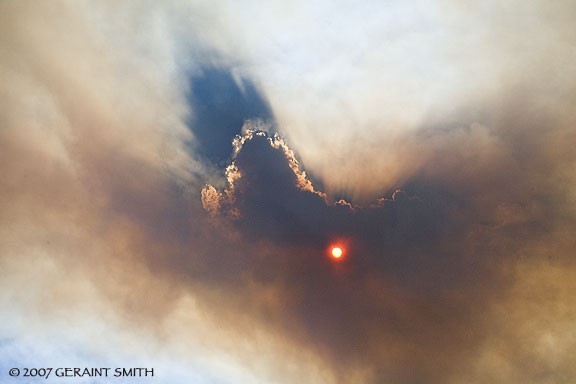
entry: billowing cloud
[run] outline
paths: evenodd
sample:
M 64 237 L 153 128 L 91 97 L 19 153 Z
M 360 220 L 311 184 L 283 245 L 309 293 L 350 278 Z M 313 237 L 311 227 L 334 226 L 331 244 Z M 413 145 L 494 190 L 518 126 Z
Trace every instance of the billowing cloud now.
M 214 2 L 175 0 L 160 3 L 60 1 L 45 3 L 6 0 L 0 3 L 0 174 L 0 303 L 0 376 L 12 367 L 58 365 L 151 365 L 158 370 L 153 382 L 246 383 L 524 383 L 573 382 L 576 377 L 572 362 L 576 346 L 573 290 L 576 272 L 573 257 L 576 211 L 574 81 L 574 6 L 569 2 L 513 1 L 476 4 L 448 1 L 404 3 L 348 2 Z M 332 245 L 342 246 L 345 256 L 335 262 L 328 253 Z
M 445 156 L 462 156 L 459 165 L 482 169 L 471 188 L 468 180 L 456 174 L 431 173 L 420 176 L 386 198 L 379 199 L 369 206 L 354 206 L 343 201 L 329 203 L 325 195 L 314 190 L 310 184 L 301 182 L 302 175 L 292 153 L 278 137 L 270 137 L 264 132 L 250 131 L 237 142 L 242 143 L 232 165 L 228 168 L 230 184 L 228 189 L 218 192 L 212 185 L 204 188 L 203 201 L 217 228 L 228 230 L 253 244 L 261 254 L 257 263 L 247 262 L 241 267 L 250 285 L 256 283 L 274 291 L 282 304 L 281 314 L 302 327 L 303 343 L 313 349 L 326 349 L 333 368 L 344 382 L 357 380 L 350 372 L 366 372 L 362 380 L 368 382 L 443 382 L 462 379 L 462 374 L 475 369 L 486 342 L 494 331 L 491 312 L 511 283 L 510 271 L 533 238 L 555 229 L 548 198 L 532 198 L 525 204 L 526 192 L 520 190 L 498 191 L 510 182 L 518 185 L 518 180 L 506 180 L 500 176 L 502 170 L 494 153 L 505 152 L 503 142 L 487 138 L 481 150 L 490 154 L 468 162 L 461 153 L 446 151 Z M 327 256 L 330 245 L 341 245 L 345 250 L 345 260 L 335 262 Z M 486 135 L 482 127 L 472 127 L 479 132 L 462 133 L 470 135 Z M 237 251 L 235 258 L 254 257 L 251 250 L 248 257 Z M 483 187 L 497 191 L 480 195 Z

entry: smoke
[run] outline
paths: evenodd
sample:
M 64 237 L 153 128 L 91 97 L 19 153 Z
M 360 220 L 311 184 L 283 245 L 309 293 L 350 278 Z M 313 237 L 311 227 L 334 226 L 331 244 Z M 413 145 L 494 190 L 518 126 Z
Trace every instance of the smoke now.
M 448 1 L 404 3 L 338 2 L 290 3 L 171 1 L 161 3 L 57 1 L 41 4 L 6 0 L 0 3 L 0 127 L 0 253 L 2 302 L 0 336 L 1 367 L 57 365 L 147 364 L 158 367 L 157 382 L 400 383 L 573 382 L 576 374 L 570 360 L 575 351 L 573 282 L 576 274 L 573 258 L 576 207 L 574 83 L 574 6 L 569 2 L 485 2 L 480 5 Z M 335 243 L 344 249 L 343 260 L 333 261 L 327 252 Z

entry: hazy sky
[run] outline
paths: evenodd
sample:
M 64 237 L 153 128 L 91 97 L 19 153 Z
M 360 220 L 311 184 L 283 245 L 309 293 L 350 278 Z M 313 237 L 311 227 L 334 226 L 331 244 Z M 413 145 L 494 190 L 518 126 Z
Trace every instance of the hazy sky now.
M 109 379 L 119 383 L 229 383 L 390 384 L 573 383 L 576 379 L 576 254 L 576 108 L 576 3 L 566 0 L 454 1 L 220 1 L 186 0 L 146 1 L 0 0 L 0 382 L 37 383 L 40 378 L 10 378 L 9 368 L 74 367 L 147 367 L 155 369 L 155 378 Z M 342 247 L 343 255 L 338 261 L 329 256 L 332 246 Z M 67 379 L 75 383 L 107 383 L 86 377 Z

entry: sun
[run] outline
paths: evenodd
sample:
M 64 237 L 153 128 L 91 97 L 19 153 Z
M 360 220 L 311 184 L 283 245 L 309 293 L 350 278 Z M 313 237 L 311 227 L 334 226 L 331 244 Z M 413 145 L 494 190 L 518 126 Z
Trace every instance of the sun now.
M 338 259 L 342 257 L 343 253 L 342 249 L 339 247 L 333 247 L 331 251 L 331 254 L 333 258 Z

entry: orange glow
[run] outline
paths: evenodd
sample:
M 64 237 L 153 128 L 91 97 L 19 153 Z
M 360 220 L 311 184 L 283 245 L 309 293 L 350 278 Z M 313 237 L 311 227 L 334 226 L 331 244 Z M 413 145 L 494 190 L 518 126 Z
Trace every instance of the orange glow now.
M 341 248 L 337 247 L 333 247 L 331 253 L 333 258 L 338 259 L 342 257 L 343 252 Z

